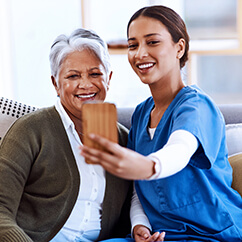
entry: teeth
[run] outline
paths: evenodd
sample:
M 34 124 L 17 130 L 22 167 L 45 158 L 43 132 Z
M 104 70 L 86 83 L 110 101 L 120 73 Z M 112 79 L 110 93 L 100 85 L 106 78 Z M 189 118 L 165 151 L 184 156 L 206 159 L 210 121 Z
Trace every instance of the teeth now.
M 78 95 L 79 98 L 90 98 L 94 96 L 95 96 L 95 92 L 94 94 L 84 95 Z
M 141 69 L 152 67 L 154 64 L 152 63 L 148 63 L 150 64 L 143 64 L 137 66 Z

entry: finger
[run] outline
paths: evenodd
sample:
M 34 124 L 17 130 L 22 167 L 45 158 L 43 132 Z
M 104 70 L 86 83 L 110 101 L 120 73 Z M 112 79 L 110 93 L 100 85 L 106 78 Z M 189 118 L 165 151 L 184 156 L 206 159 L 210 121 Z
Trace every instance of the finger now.
M 146 240 L 148 242 L 159 241 L 156 239 L 158 239 L 160 234 L 161 233 L 157 232 L 155 233 Z
M 165 232 L 160 233 L 158 232 L 154 233 L 147 241 L 154 241 L 159 242 L 157 241 L 161 242 L 159 241 L 164 241 L 165 236 Z
M 137 235 L 134 237 L 135 241 L 136 242 L 145 242 L 146 240 L 144 238 Z
M 164 241 L 165 236 L 165 232 L 161 232 L 163 233 L 160 233 L 158 240 L 159 241 Z
M 145 240 L 149 238 L 150 234 L 149 234 L 146 232 L 142 232 L 137 235 L 143 239 L 145 239 Z
M 107 139 L 98 135 L 93 134 L 89 134 L 89 138 L 100 145 L 106 150 L 111 153 L 115 154 L 119 154 L 120 150 L 119 148 L 121 148 L 118 144 Z
M 140 227 L 139 231 L 138 229 L 138 234 L 144 238 L 144 239 L 148 239 L 150 236 L 151 235 L 149 229 L 148 229 L 145 227 Z
M 147 240 L 147 238 L 144 238 L 144 237 L 140 235 L 137 235 L 133 238 L 135 238 L 135 242 L 146 242 Z
M 104 151 L 92 148 L 86 146 L 82 146 L 81 148 L 80 146 L 80 154 L 86 158 L 90 161 L 94 163 L 114 162 L 115 162 L 115 157 L 111 154 Z
M 88 159 L 88 162 L 93 164 L 97 164 L 101 165 L 104 169 L 113 174 L 117 176 L 119 176 L 123 178 L 126 178 L 125 174 L 124 176 L 123 173 L 124 172 L 123 169 L 122 162 L 119 162 L 119 157 L 118 157 L 113 154 L 108 153 L 92 148 L 90 148 L 86 146 L 83 146 L 79 148 L 81 150 L 80 154 L 87 159 Z

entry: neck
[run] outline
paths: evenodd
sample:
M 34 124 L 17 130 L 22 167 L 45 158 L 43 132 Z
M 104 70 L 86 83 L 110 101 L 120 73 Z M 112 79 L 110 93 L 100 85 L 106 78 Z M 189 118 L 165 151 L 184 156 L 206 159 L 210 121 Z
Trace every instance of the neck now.
M 82 133 L 82 116 L 80 111 L 80 115 L 78 117 L 74 115 L 68 110 L 64 107 L 68 115 L 74 124 L 75 128 L 79 135 L 79 136 L 82 135 L 83 131 Z
M 157 109 L 162 108 L 163 110 L 164 106 L 169 106 L 169 105 L 181 89 L 185 86 L 181 79 L 178 81 L 170 81 L 162 82 L 152 85 L 149 86 L 154 100 L 155 106 Z
M 151 128 L 156 127 L 160 121 L 165 111 L 181 89 L 185 86 L 182 81 L 178 81 L 180 82 L 175 82 L 174 84 L 171 82 L 164 82 L 164 84 L 159 86 L 158 85 L 150 86 L 150 89 L 153 97 L 154 103 L 154 108 L 151 113 L 150 120 L 150 124 L 149 124 Z

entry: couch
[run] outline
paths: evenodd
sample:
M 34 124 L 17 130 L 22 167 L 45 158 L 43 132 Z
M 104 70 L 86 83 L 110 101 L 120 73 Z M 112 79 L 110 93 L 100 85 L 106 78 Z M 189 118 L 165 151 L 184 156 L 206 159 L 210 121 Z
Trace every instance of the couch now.
M 226 104 L 222 105 L 218 105 L 224 117 L 226 126 L 226 134 L 229 160 L 233 169 L 233 180 L 232 187 L 239 192 L 242 197 L 242 104 Z M 0 100 L 0 142 L 10 126 L 15 120 L 21 116 L 34 111 L 38 108 L 28 105 L 2 97 Z M 125 126 L 129 129 L 131 125 L 131 118 L 134 108 L 117 108 L 119 122 Z

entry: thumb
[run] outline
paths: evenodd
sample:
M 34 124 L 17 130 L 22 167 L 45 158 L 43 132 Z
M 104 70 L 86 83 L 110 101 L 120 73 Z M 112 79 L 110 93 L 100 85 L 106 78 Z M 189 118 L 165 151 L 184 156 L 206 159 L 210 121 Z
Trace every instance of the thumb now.
M 146 232 L 140 235 L 145 239 L 148 239 L 149 238 L 149 234 L 147 234 Z
M 140 236 L 144 238 L 144 239 L 148 239 L 150 236 L 150 231 L 146 228 L 143 227 L 139 229 L 139 232 Z

